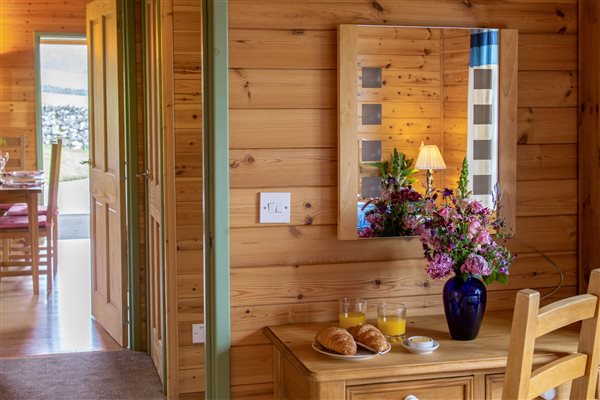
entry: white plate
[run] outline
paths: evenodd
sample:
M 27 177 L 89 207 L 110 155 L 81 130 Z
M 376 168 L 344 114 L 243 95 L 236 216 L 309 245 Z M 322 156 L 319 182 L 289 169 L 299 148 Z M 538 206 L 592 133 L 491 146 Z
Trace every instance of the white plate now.
M 343 355 L 328 349 L 318 343 L 315 340 L 312 344 L 313 349 L 318 352 L 336 359 L 345 360 L 349 360 L 356 361 L 369 359 L 377 356 L 385 354 L 390 351 L 392 347 L 390 343 L 388 343 L 388 347 L 383 351 L 378 353 L 374 353 L 368 350 L 363 348 L 358 345 L 356 355 Z
M 405 349 L 411 353 L 418 354 L 429 354 L 438 349 L 440 345 L 437 341 L 433 340 L 433 347 L 425 348 L 418 348 L 412 347 L 407 344 L 407 340 L 404 340 L 401 344 Z

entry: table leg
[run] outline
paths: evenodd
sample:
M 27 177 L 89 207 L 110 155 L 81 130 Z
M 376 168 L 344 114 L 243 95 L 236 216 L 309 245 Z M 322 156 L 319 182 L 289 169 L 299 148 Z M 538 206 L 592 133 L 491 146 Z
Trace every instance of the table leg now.
M 28 209 L 29 235 L 30 242 L 31 260 L 33 283 L 33 289 L 34 295 L 39 295 L 39 232 L 38 209 L 38 194 L 34 192 L 30 192 L 27 197 Z

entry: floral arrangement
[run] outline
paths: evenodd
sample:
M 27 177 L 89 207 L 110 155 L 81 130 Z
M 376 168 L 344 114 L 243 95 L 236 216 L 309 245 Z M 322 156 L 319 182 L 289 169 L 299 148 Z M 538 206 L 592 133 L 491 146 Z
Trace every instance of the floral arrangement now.
M 383 189 L 381 197 L 371 200 L 362 207 L 362 210 L 368 209 L 365 213 L 365 219 L 370 225 L 360 230 L 359 237 L 363 238 L 380 237 L 405 236 L 413 236 L 417 235 L 417 229 L 420 223 L 420 216 L 424 200 L 422 196 L 409 185 L 404 187 L 398 180 L 398 179 L 390 174 L 387 179 L 383 181 Z
M 433 278 L 444 278 L 453 272 L 465 280 L 470 276 L 481 279 L 488 285 L 496 281 L 503 283 L 508 282 L 509 268 L 513 257 L 505 245 L 511 234 L 503 219 L 495 217 L 493 210 L 483 206 L 479 201 L 470 198 L 470 194 L 467 189 L 468 181 L 468 164 L 465 158 L 456 194 L 453 190 L 446 189 L 441 193 L 442 203 L 436 203 L 438 193 L 434 194 L 431 199 L 427 199 L 424 207 L 426 216 L 417 227 L 427 263 L 427 272 Z M 499 196 L 495 195 L 494 210 L 498 209 Z M 490 235 L 490 230 L 494 230 L 497 241 Z

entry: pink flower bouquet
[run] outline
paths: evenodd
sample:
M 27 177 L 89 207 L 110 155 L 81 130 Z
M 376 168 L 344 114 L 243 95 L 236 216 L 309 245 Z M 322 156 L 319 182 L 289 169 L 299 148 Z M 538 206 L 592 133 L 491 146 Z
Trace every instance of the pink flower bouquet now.
M 513 257 L 505 245 L 511 235 L 502 218 L 496 217 L 494 211 L 484 206 L 478 201 L 470 198 L 466 188 L 467 184 L 468 166 L 465 159 L 457 191 L 446 189 L 441 193 L 442 203 L 436 203 L 438 192 L 431 198 L 426 200 L 424 218 L 417 228 L 427 262 L 427 273 L 435 279 L 447 277 L 453 272 L 465 280 L 470 277 L 481 279 L 488 285 L 496 281 L 506 283 L 508 279 L 510 265 Z M 495 209 L 498 203 L 496 196 Z

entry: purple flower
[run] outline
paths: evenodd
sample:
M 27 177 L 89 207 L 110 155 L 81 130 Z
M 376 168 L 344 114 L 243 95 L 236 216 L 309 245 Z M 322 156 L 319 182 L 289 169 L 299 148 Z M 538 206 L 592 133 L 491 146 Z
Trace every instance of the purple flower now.
M 452 267 L 453 261 L 449 255 L 445 254 L 438 253 L 428 264 L 427 271 L 430 276 L 435 279 L 443 278 L 447 276 L 453 271 Z
M 370 223 L 371 227 L 374 229 L 382 229 L 383 223 L 383 218 L 380 214 L 374 213 L 372 213 L 365 216 L 365 220 Z
M 361 229 L 359 233 L 359 237 L 362 238 L 369 238 L 374 237 L 376 236 L 374 230 L 370 227 L 366 227 L 362 229 Z
M 454 193 L 452 189 L 445 188 L 442 194 L 442 198 L 446 199 L 445 198 L 453 196 Z
M 403 222 L 404 228 L 412 231 L 415 230 L 419 222 L 417 218 L 413 216 L 409 216 L 405 218 L 404 218 Z
M 492 271 L 487 262 L 482 256 L 475 254 L 469 254 L 466 260 L 460 268 L 462 273 L 478 274 L 484 276 L 490 275 Z

